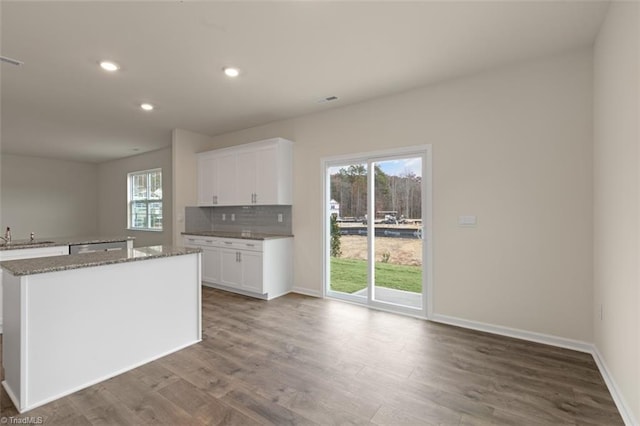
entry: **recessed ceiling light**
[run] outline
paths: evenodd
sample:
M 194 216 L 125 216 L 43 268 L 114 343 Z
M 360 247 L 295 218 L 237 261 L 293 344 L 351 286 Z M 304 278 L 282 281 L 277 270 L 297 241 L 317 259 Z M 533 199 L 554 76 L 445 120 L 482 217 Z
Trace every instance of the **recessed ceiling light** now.
M 101 61 L 100 63 L 100 67 L 105 70 L 108 71 L 113 72 L 119 70 L 120 68 L 116 63 L 109 61 Z
M 146 103 L 142 103 L 140 106 L 143 110 L 148 111 L 150 111 L 154 109 L 154 106 L 152 104 Z
M 227 67 L 223 68 L 224 73 L 229 77 L 237 77 L 240 73 L 239 69 L 231 67 Z

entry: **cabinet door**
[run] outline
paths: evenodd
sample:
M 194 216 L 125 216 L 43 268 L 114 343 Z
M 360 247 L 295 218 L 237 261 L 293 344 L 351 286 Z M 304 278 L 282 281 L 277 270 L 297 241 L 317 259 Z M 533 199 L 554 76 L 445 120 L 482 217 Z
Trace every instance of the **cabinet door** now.
M 235 153 L 228 153 L 226 154 L 216 156 L 216 160 L 215 183 L 217 191 L 217 205 L 237 205 L 237 162 Z
M 232 287 L 240 288 L 242 280 L 242 271 L 239 252 L 235 250 L 221 249 L 221 260 L 220 283 Z
M 255 204 L 257 162 L 259 161 L 255 152 L 251 151 L 239 153 L 237 157 L 237 180 L 238 184 L 237 188 L 238 200 L 240 204 L 244 205 Z
M 272 146 L 267 148 L 258 150 L 255 154 L 257 159 L 255 163 L 255 203 L 264 205 L 275 204 L 279 204 L 279 177 L 277 153 L 277 146 Z
M 211 156 L 199 156 L 198 159 L 197 169 L 198 173 L 198 206 L 210 206 L 214 204 L 215 188 L 214 189 L 215 181 L 215 175 L 214 175 L 216 164 L 216 159 Z
M 242 289 L 262 294 L 264 293 L 263 286 L 263 275 L 262 252 L 242 251 L 241 254 L 242 276 Z
M 221 249 L 214 247 L 202 247 L 202 281 L 213 283 L 220 283 L 221 279 Z

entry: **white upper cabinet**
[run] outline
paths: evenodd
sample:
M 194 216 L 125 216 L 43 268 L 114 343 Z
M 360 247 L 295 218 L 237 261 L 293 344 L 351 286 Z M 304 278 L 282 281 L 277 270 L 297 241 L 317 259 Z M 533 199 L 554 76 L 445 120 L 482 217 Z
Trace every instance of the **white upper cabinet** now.
M 252 150 L 251 151 L 239 152 L 237 155 L 238 174 L 237 172 L 237 203 L 241 205 L 246 205 L 255 204 L 255 198 L 257 174 L 256 166 L 259 161 L 258 156 L 256 151 Z
M 205 155 L 206 153 L 198 154 L 197 171 L 198 169 L 198 205 L 202 206 L 213 205 L 215 204 L 215 198 L 217 194 L 217 188 L 215 188 L 216 181 L 214 173 L 217 167 L 216 166 L 217 159 L 211 155 Z
M 272 147 L 256 151 L 257 156 L 256 161 L 255 200 L 257 204 L 292 204 L 292 186 L 291 167 L 281 167 L 278 161 L 278 157 L 281 153 L 278 152 L 277 147 Z
M 228 152 L 224 152 L 216 155 L 216 158 L 214 174 L 214 187 L 217 188 L 215 205 L 233 205 L 237 203 L 237 155 Z
M 198 205 L 203 206 L 228 205 L 268 205 L 281 204 L 288 205 L 292 204 L 292 142 L 281 138 L 275 138 L 267 140 L 234 147 L 200 153 L 198 155 Z

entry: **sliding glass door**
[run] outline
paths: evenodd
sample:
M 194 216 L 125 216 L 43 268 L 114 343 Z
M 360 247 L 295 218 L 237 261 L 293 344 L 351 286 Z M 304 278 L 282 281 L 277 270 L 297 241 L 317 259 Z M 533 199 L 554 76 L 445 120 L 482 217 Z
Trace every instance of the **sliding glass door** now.
M 430 272 L 428 259 L 430 254 L 428 240 L 429 218 L 430 171 L 429 167 L 430 147 L 426 146 L 393 153 L 375 153 L 347 158 L 328 159 L 324 161 L 325 181 L 325 292 L 328 297 L 334 297 L 385 309 L 426 317 L 428 313 L 427 301 Z
M 366 301 L 368 288 L 368 265 L 369 253 L 367 239 L 367 228 L 366 221 L 368 205 L 368 187 L 367 164 L 359 162 L 348 162 L 337 166 L 331 166 L 327 169 L 330 188 L 329 205 L 331 210 L 328 218 L 329 224 L 329 260 L 330 278 L 328 282 L 328 291 L 347 299 Z
M 373 204 L 376 216 L 372 242 L 372 250 L 375 255 L 372 300 L 421 310 L 423 305 L 422 228 L 422 157 L 407 157 L 397 159 L 374 162 L 373 167 L 377 174 L 373 182 L 373 193 L 375 197 Z

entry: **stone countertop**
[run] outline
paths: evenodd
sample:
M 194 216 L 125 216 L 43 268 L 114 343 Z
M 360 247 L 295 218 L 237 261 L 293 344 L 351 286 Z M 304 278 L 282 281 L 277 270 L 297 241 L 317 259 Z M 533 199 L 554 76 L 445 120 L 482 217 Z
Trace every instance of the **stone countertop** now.
M 28 239 L 18 240 L 14 240 L 10 243 L 4 243 L 0 244 L 0 250 L 12 250 L 33 248 L 59 246 L 82 244 L 119 242 L 122 241 L 134 240 L 136 237 L 128 236 L 110 236 L 106 237 L 92 236 L 81 236 L 77 237 L 67 237 L 45 238 L 36 238 L 33 242 Z
M 195 232 L 182 232 L 182 235 L 199 236 L 209 237 L 228 238 L 240 239 L 257 240 L 264 240 L 284 238 L 292 238 L 294 235 L 283 235 L 271 234 L 248 232 L 239 232 L 217 231 L 197 231 Z
M 200 249 L 158 245 L 131 249 L 107 252 L 102 252 L 35 258 L 0 262 L 0 266 L 7 272 L 17 276 L 22 276 L 99 266 L 167 257 L 191 254 L 201 252 Z

